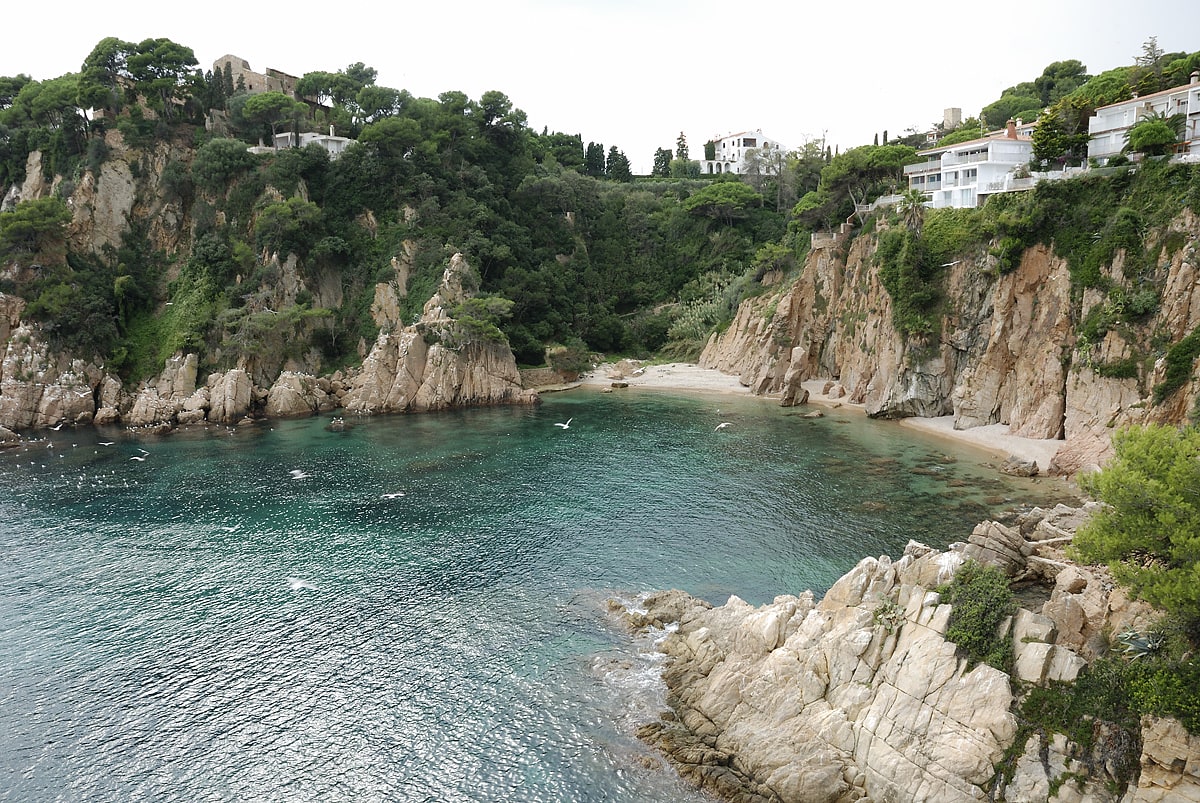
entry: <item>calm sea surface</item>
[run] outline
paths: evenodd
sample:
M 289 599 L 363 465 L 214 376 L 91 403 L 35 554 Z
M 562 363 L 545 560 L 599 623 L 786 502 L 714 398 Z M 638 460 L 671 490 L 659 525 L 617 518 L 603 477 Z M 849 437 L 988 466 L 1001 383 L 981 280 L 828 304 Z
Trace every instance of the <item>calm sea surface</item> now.
M 328 432 L 328 418 L 266 423 L 234 432 L 218 427 L 154 438 L 119 431 L 63 430 L 0 456 L 0 799 L 16 801 L 616 801 L 703 801 L 637 741 L 634 730 L 661 710 L 658 659 L 612 624 L 604 601 L 675 586 L 719 604 L 734 593 L 755 604 L 811 588 L 820 593 L 864 555 L 899 554 L 910 536 L 938 547 L 966 538 L 977 521 L 1030 501 L 1050 502 L 1064 494 L 1062 485 L 1004 480 L 971 452 L 847 412 L 811 421 L 760 398 L 582 390 L 547 396 L 542 406 L 356 420 L 351 432 Z

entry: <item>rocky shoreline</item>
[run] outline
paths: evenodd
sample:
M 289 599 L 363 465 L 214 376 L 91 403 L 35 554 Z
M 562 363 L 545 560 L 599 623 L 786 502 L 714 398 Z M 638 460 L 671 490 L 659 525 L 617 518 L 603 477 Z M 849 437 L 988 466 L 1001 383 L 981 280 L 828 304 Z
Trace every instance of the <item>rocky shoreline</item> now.
M 757 609 L 735 597 L 717 608 L 678 590 L 653 594 L 637 608 L 611 603 L 633 630 L 662 629 L 661 649 L 670 659 L 664 674 L 669 711 L 640 729 L 640 737 L 663 753 L 680 774 L 723 799 L 743 803 L 786 801 L 1048 801 L 1200 801 L 1200 737 L 1190 737 L 1175 720 L 1144 717 L 1137 786 L 1125 791 L 1101 756 L 1086 754 L 1060 735 L 1037 734 L 1014 747 L 1018 724 L 1013 709 L 1023 689 L 1070 681 L 1103 649 L 1104 634 L 1147 625 L 1155 612 L 1113 585 L 1102 570 L 1069 564 L 1061 551 L 1089 510 L 1059 506 L 1052 510 L 1034 509 L 1013 528 L 991 521 L 978 525 L 968 541 L 941 552 L 911 541 L 900 559 L 865 558 L 817 601 L 811 592 L 780 597 Z M 1002 568 L 1014 582 L 1027 588 L 1023 605 L 1005 626 L 1015 654 L 1013 677 L 984 664 L 971 667 L 945 637 L 950 610 L 937 591 L 968 559 Z M 1014 769 L 1007 777 L 996 772 L 1006 759 Z
M 198 385 L 199 363 L 197 353 L 179 353 L 168 359 L 161 374 L 129 391 L 101 365 L 54 353 L 33 325 L 21 321 L 22 299 L 0 295 L 0 343 L 8 343 L 0 358 L 0 444 L 17 442 L 21 431 L 67 426 L 109 425 L 168 431 L 174 426 L 206 423 L 228 425 L 248 424 L 257 419 L 308 416 L 341 408 L 358 415 L 435 410 L 458 406 L 537 403 L 537 392 L 524 387 L 513 354 L 504 342 L 460 338 L 455 321 L 448 312 L 470 294 L 463 288 L 463 276 L 468 270 L 460 254 L 453 256 L 436 293 L 425 304 L 421 318 L 406 328 L 383 328 L 359 368 L 322 377 L 286 368 L 266 387 L 259 385 L 245 365 L 211 374 Z

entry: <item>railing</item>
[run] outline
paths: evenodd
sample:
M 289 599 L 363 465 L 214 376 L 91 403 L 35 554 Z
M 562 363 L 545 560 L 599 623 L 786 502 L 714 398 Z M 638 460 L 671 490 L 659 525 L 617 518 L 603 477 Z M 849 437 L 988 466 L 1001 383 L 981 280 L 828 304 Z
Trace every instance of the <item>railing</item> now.
M 941 162 L 940 161 L 930 161 L 907 165 L 903 169 L 904 175 L 911 175 L 929 172 L 939 172 L 941 169 Z
M 975 153 L 959 156 L 947 154 L 942 157 L 941 164 L 944 166 L 950 166 L 988 161 L 990 153 L 986 152 L 980 153 Z

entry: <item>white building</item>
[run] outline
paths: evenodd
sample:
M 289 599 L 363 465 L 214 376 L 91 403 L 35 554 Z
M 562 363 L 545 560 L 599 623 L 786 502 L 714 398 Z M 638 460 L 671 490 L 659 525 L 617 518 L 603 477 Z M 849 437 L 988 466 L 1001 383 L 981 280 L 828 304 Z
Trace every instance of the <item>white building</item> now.
M 1112 157 L 1121 153 L 1127 143 L 1129 128 L 1147 116 L 1171 116 L 1183 113 L 1185 122 L 1184 131 L 1180 142 L 1176 147 L 1176 154 L 1200 153 L 1200 70 L 1191 74 L 1189 84 L 1098 108 L 1089 122 L 1089 136 L 1088 157 L 1102 164 Z
M 296 147 L 303 148 L 310 144 L 316 144 L 325 149 L 329 154 L 331 159 L 335 159 L 343 153 L 355 140 L 349 138 L 334 135 L 332 125 L 329 134 L 309 132 L 300 133 L 298 140 L 293 132 L 280 133 L 275 135 L 274 147 L 266 146 L 262 144 L 248 148 L 252 153 L 267 153 L 288 148 Z
M 763 130 L 747 131 L 729 135 L 715 141 L 715 158 L 711 160 L 705 159 L 700 160 L 702 174 L 711 174 L 726 173 L 743 174 L 747 172 L 745 157 L 747 152 L 753 150 L 757 151 L 786 150 L 780 142 L 763 136 Z
M 1017 179 L 1013 173 L 1017 168 L 1028 165 L 1032 154 L 1031 134 L 1034 124 L 1020 125 L 1015 121 L 1009 121 L 1007 128 L 970 141 L 919 151 L 918 156 L 924 157 L 926 161 L 904 167 L 910 187 L 925 193 L 932 207 L 976 208 L 991 194 L 1029 188 L 1033 183 L 1027 179 Z

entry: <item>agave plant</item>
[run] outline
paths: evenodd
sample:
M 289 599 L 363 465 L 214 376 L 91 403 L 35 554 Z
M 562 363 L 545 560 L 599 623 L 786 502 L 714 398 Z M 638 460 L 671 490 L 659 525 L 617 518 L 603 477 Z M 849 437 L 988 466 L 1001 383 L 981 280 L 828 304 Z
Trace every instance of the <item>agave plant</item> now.
M 1145 656 L 1160 649 L 1165 641 L 1165 635 L 1160 632 L 1149 632 L 1143 633 L 1131 628 L 1118 635 L 1116 640 L 1125 647 L 1121 652 L 1132 660 Z

